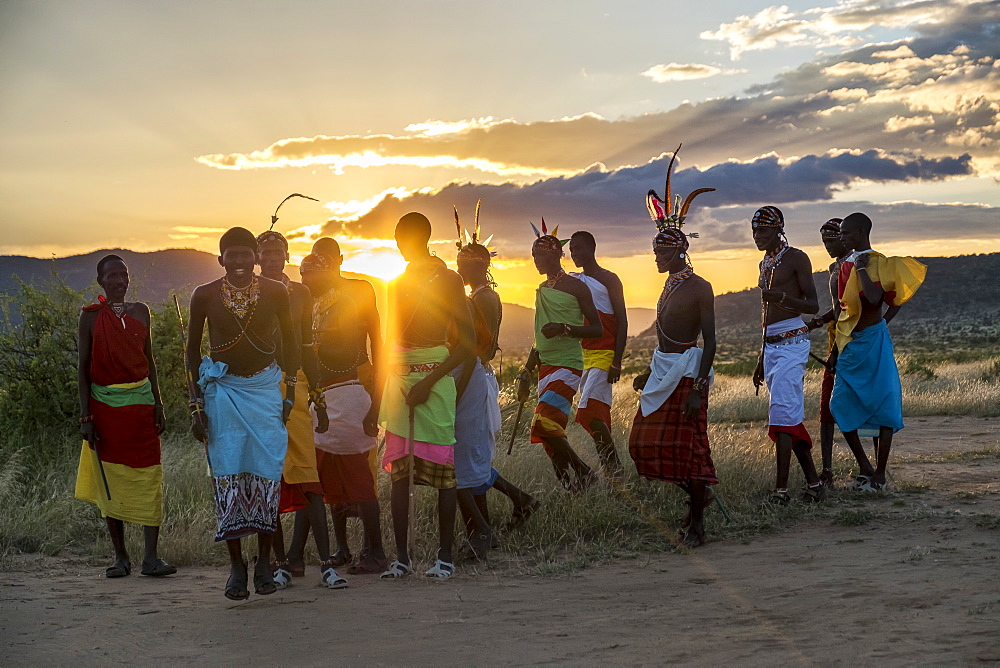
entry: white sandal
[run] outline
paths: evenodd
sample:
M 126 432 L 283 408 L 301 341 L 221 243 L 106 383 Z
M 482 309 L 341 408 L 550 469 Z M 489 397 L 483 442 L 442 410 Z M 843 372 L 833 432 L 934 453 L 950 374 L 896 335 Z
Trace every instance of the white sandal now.
M 276 586 L 279 590 L 284 589 L 290 584 L 292 575 L 289 570 L 282 566 L 275 568 L 272 575 L 273 580 Z
M 449 579 L 454 575 L 455 569 L 454 564 L 437 559 L 433 567 L 427 571 L 426 570 L 425 576 L 440 579 Z
M 399 579 L 412 574 L 413 572 L 412 567 L 397 560 L 391 563 L 386 571 L 380 575 L 380 579 Z
M 335 569 L 331 566 L 324 566 L 321 572 L 321 583 L 326 587 L 332 589 L 342 589 L 348 587 L 349 583 L 346 579 L 338 575 Z

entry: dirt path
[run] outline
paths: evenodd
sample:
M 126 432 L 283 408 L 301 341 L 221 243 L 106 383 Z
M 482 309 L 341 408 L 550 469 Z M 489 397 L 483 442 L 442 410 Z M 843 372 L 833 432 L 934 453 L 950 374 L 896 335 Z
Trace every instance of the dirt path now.
M 235 605 L 220 596 L 225 574 L 221 568 L 189 568 L 165 581 L 139 577 L 108 581 L 84 563 L 65 559 L 35 559 L 0 582 L 0 661 L 3 665 L 149 663 L 320 665 L 339 664 L 653 663 L 806 665 L 850 662 L 902 664 L 1000 662 L 1000 419 L 912 418 L 895 461 L 897 492 L 874 499 L 860 499 L 842 492 L 828 507 L 780 533 L 746 543 L 714 542 L 692 554 L 659 554 L 562 577 L 505 579 L 495 575 L 461 576 L 450 582 L 433 582 L 418 578 L 392 583 L 356 576 L 348 590 L 328 591 L 303 581 L 276 595 Z

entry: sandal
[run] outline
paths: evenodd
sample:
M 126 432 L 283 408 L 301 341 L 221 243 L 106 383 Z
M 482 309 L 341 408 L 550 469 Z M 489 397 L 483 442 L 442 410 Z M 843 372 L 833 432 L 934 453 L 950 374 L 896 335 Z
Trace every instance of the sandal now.
M 272 574 L 272 578 L 275 584 L 278 589 L 285 589 L 291 582 L 292 575 L 288 567 L 288 561 L 279 562 L 275 561 L 270 564 Z
M 437 559 L 433 567 L 425 572 L 425 576 L 440 579 L 449 579 L 454 575 L 455 569 L 454 564 L 442 561 L 441 559 Z
M 783 507 L 789 506 L 791 499 L 787 490 L 773 490 L 769 498 L 769 502 L 773 505 L 777 505 Z
M 270 595 L 276 592 L 278 588 L 273 578 L 270 568 L 265 569 L 263 572 L 259 572 L 256 566 L 257 558 L 254 559 L 255 567 L 255 573 L 253 578 L 254 590 L 257 595 Z
M 539 510 L 542 504 L 539 500 L 532 498 L 529 503 L 516 507 L 512 513 L 511 518 L 503 530 L 509 532 L 518 528 L 528 520 L 533 514 Z
M 145 561 L 142 562 L 141 574 L 145 576 L 160 577 L 172 575 L 177 572 L 177 568 L 166 562 L 161 558 L 158 558 L 151 564 Z
M 339 550 L 334 553 L 328 561 L 323 563 L 331 565 L 335 568 L 343 567 L 352 563 L 353 557 L 348 550 Z
M 388 569 L 380 574 L 380 579 L 399 579 L 411 575 L 413 571 L 410 565 L 401 562 L 397 560 L 390 563 Z
M 245 600 L 249 598 L 249 591 L 247 587 L 248 573 L 247 564 L 241 564 L 242 574 L 236 572 L 232 572 L 226 584 L 224 594 L 229 600 L 240 601 Z
M 835 481 L 833 473 L 831 469 L 823 469 L 819 475 L 819 480 L 828 488 L 832 489 L 834 486 L 834 481 Z
M 357 564 L 350 566 L 347 572 L 352 575 L 377 574 L 384 572 L 388 566 L 388 561 L 384 556 L 380 558 L 372 556 L 371 554 L 362 554 L 359 559 Z
M 117 561 L 114 564 L 106 569 L 106 578 L 120 578 L 130 575 L 132 568 L 132 563 L 128 561 L 123 562 Z
M 804 488 L 803 493 L 801 498 L 803 502 L 810 503 L 818 503 L 826 500 L 827 496 L 826 486 L 821 482 L 815 485 L 808 485 Z
M 864 475 L 857 475 L 848 488 L 854 491 L 858 491 L 874 493 L 883 491 L 886 487 L 886 483 L 879 483 L 874 481 L 872 477 Z
M 342 589 L 349 586 L 348 580 L 338 575 L 333 565 L 333 558 L 321 564 L 321 584 L 330 589 Z
M 704 545 L 706 541 L 706 534 L 704 529 L 699 530 L 689 527 L 684 532 L 680 545 L 689 548 L 694 548 Z

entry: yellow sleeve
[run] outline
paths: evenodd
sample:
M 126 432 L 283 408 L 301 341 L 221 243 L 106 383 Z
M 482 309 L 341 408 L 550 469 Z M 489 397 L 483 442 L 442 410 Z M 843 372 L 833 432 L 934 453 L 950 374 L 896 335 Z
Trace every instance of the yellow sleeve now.
M 890 306 L 901 306 L 910 300 L 925 280 L 927 267 L 921 263 L 910 257 L 881 257 L 872 258 L 877 259 L 876 270 L 873 280 L 878 281 L 885 292 L 884 302 Z

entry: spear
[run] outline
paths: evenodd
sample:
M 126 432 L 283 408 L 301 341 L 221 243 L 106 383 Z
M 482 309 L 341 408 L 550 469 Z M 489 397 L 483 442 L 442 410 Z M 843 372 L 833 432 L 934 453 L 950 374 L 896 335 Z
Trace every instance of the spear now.
M 279 204 L 274 213 L 271 217 L 271 225 L 269 230 L 273 229 L 278 219 L 277 214 L 278 211 L 285 202 L 294 197 L 298 197 L 318 202 L 320 200 L 307 196 L 303 195 L 299 193 L 293 193 L 282 200 Z

